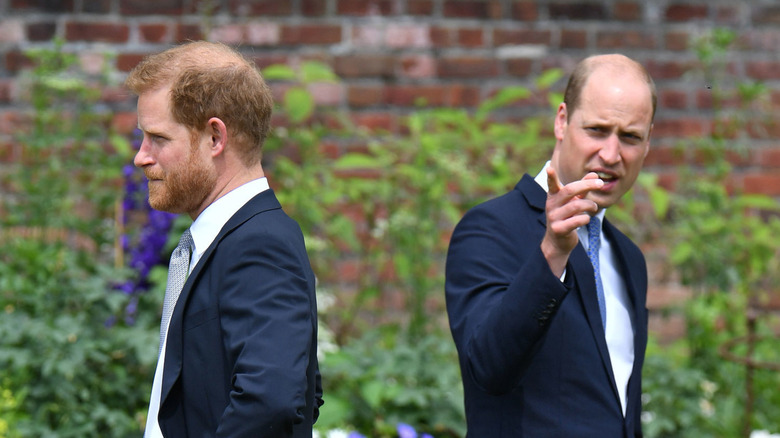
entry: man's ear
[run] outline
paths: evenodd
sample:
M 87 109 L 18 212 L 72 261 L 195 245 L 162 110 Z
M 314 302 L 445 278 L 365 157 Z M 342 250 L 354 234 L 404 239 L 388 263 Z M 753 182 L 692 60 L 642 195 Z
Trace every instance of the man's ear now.
M 559 106 L 555 117 L 554 124 L 554 131 L 556 140 L 560 141 L 563 139 L 568 123 L 568 115 L 566 103 L 562 102 Z
M 213 158 L 223 153 L 227 144 L 228 137 L 225 123 L 220 119 L 216 117 L 211 117 L 207 123 L 207 131 L 211 136 L 211 152 Z

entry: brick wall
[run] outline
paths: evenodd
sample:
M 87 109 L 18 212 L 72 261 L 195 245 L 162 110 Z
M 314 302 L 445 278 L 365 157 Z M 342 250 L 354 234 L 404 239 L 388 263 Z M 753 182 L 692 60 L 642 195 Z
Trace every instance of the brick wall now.
M 0 0 L 0 163 L 10 160 L 11 134 L 19 121 L 20 102 L 16 76 L 28 63 L 23 54 L 26 49 L 50 45 L 52 37 L 64 38 L 66 50 L 77 52 L 87 65 L 107 51 L 115 55 L 111 62 L 118 80 L 148 52 L 157 51 L 184 40 L 203 38 L 239 46 L 261 66 L 315 59 L 331 65 L 344 82 L 315 89 L 321 103 L 351 110 L 357 123 L 394 130 L 403 114 L 412 109 L 417 99 L 423 96 L 430 105 L 470 107 L 503 86 L 527 82 L 547 68 L 560 67 L 568 71 L 581 57 L 598 52 L 623 52 L 645 64 L 659 87 L 659 105 L 652 149 L 645 167 L 670 182 L 676 177 L 670 166 L 678 159 L 670 152 L 680 139 L 707 133 L 712 123 L 712 91 L 705 79 L 687 73 L 696 63 L 696 55 L 687 47 L 690 40 L 718 26 L 733 29 L 740 35 L 740 50 L 726 59 L 733 84 L 735 80 L 762 80 L 770 87 L 772 104 L 780 105 L 780 5 L 770 1 L 694 0 L 580 0 L 246 0 Z M 754 136 L 746 156 L 734 156 L 735 170 L 728 184 L 748 192 L 780 196 L 780 146 L 777 126 L 769 125 L 768 134 Z M 136 125 L 133 102 L 119 87 L 104 91 L 105 99 L 117 113 L 114 124 L 127 133 Z M 650 298 L 651 307 L 660 308 L 686 297 L 686 290 L 666 281 L 655 282 Z M 653 325 L 662 336 L 678 335 L 682 321 L 662 318 L 657 314 Z M 654 278 L 669 279 L 661 271 Z

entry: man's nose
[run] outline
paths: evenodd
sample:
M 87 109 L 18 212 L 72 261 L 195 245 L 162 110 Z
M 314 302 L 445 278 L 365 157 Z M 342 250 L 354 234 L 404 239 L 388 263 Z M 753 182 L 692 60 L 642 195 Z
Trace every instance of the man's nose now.
M 141 144 L 140 148 L 134 158 L 134 165 L 140 168 L 154 163 L 153 157 L 149 154 L 148 140 L 144 139 Z
M 620 140 L 617 135 L 613 133 L 606 138 L 599 153 L 600 158 L 604 161 L 605 164 L 612 165 L 618 163 L 621 159 L 620 150 L 621 146 L 620 144 Z

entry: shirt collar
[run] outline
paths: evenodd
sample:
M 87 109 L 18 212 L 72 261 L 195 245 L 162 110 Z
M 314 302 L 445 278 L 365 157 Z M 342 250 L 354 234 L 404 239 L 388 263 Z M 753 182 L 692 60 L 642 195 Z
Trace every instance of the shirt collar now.
M 248 182 L 232 190 L 209 205 L 196 219 L 190 227 L 195 248 L 193 253 L 199 255 L 203 253 L 211 244 L 228 220 L 244 205 L 251 199 L 258 194 L 270 188 L 268 183 L 267 178 L 264 177 Z

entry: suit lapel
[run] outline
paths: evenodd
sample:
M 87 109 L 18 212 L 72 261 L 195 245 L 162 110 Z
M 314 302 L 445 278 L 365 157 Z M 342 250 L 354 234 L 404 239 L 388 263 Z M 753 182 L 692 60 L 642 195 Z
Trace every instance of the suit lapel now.
M 609 239 L 615 250 L 615 254 L 619 264 L 620 273 L 625 282 L 627 293 L 631 302 L 631 315 L 634 332 L 634 365 L 628 387 L 627 402 L 638 399 L 631 396 L 632 391 L 641 391 L 637 384 L 641 375 L 641 367 L 644 361 L 645 352 L 644 348 L 636 348 L 636 346 L 645 346 L 647 342 L 647 323 L 645 319 L 645 301 L 642 295 L 644 289 L 642 285 L 638 284 L 636 266 L 628 263 L 626 256 L 630 251 L 629 245 L 634 245 L 606 219 L 604 225 L 605 236 Z M 632 410 L 629 405 L 628 410 Z
M 578 243 L 570 256 L 567 268 L 566 275 L 572 275 L 577 286 L 574 288 L 580 301 L 599 352 L 605 373 L 609 376 L 609 380 L 615 396 L 619 402 L 619 397 L 612 368 L 598 304 L 593 267 L 582 244 Z M 517 185 L 516 189 L 520 190 L 531 208 L 539 212 L 538 219 L 541 226 L 546 228 L 546 194 L 531 176 L 526 174 Z
M 161 391 L 161 406 L 165 401 L 175 383 L 180 376 L 183 360 L 183 347 L 182 342 L 184 309 L 194 286 L 203 272 L 207 267 L 215 249 L 223 238 L 235 229 L 256 215 L 266 211 L 282 208 L 272 190 L 268 189 L 260 193 L 251 199 L 232 216 L 223 227 L 215 239 L 203 254 L 193 270 L 189 275 L 175 306 L 170 322 L 167 339 L 164 368 Z

